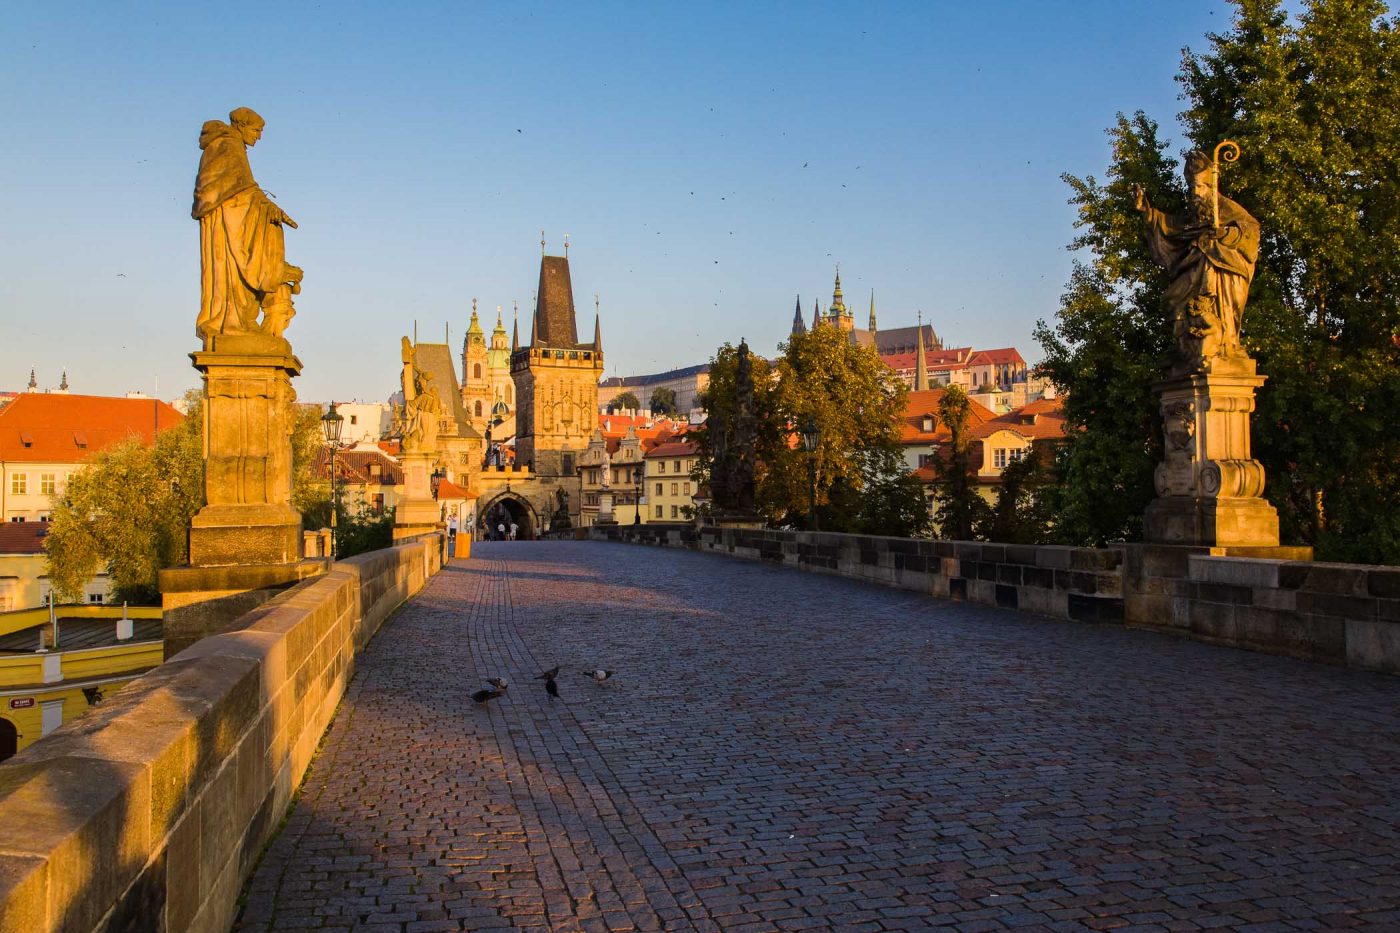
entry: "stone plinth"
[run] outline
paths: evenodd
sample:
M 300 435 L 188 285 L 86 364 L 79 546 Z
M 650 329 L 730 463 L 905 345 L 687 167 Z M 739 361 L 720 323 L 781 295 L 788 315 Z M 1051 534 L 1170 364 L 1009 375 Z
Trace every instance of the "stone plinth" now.
M 204 376 L 206 393 L 204 437 L 206 505 L 192 519 L 190 535 L 190 566 L 195 567 L 295 563 L 301 558 L 301 516 L 291 505 L 291 407 L 296 398 L 290 379 L 301 372 L 301 364 L 284 338 L 258 334 L 213 336 L 211 349 L 190 354 L 193 364 Z
M 1209 371 L 1178 375 L 1156 384 L 1163 424 L 1165 459 L 1157 468 L 1154 478 L 1158 496 L 1146 509 L 1144 538 L 1148 543 L 1218 547 L 1276 547 L 1280 541 L 1277 512 L 1262 496 L 1265 478 L 1263 466 L 1251 457 L 1249 417 L 1255 406 L 1255 392 L 1266 380 L 1257 374 L 1253 359 L 1241 358 L 1211 360 Z
M 431 476 L 437 457 L 436 452 L 416 452 L 402 454 L 400 458 L 404 475 L 404 495 L 396 508 L 393 534 L 395 542 L 431 532 L 440 526 L 441 514 L 439 505 L 432 493 Z

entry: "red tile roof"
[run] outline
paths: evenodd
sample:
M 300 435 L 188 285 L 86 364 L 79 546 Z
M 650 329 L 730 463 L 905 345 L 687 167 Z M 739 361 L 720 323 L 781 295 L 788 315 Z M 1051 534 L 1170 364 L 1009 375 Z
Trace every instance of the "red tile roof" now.
M 950 434 L 938 415 L 939 402 L 946 390 L 941 388 L 913 391 L 908 394 L 905 412 L 900 425 L 900 442 L 906 445 L 949 440 Z M 969 421 L 974 436 L 978 436 L 980 426 L 996 417 L 994 413 L 975 400 L 969 399 L 970 412 Z M 934 429 L 931 433 L 923 429 L 924 415 L 931 415 L 934 420 Z
M 691 441 L 683 440 L 671 440 L 657 445 L 645 454 L 645 458 L 658 458 L 692 456 L 696 454 L 696 447 Z
M 940 351 L 925 350 L 925 366 L 931 371 L 949 371 L 965 368 L 973 352 L 970 348 L 954 348 Z M 890 368 L 899 371 L 907 369 L 912 370 L 916 368 L 916 352 L 883 355 L 882 358 Z
M 133 437 L 146 444 L 151 443 L 155 433 L 178 425 L 185 417 L 161 400 L 41 393 L 24 393 L 0 410 L 0 460 L 20 462 L 81 462 L 96 452 Z
M 436 497 L 441 500 L 463 500 L 479 498 L 478 494 L 459 486 L 452 482 L 444 479 L 439 484 Z
M 985 438 L 999 430 L 1009 430 L 1029 440 L 1057 440 L 1066 436 L 1065 425 L 1065 416 L 1059 399 L 1039 399 L 1011 412 L 996 417 L 981 424 L 974 432 L 975 436 Z
M 976 351 L 968 362 L 968 366 L 979 365 L 999 365 L 1013 364 L 1025 367 L 1025 361 L 1015 348 L 1000 348 L 996 349 Z
M 0 525 L 0 554 L 38 554 L 44 551 L 43 540 L 49 529 L 49 525 L 45 522 L 7 522 Z
M 403 485 L 402 465 L 379 451 L 369 450 L 346 450 L 336 453 L 336 474 L 339 482 L 357 485 L 381 485 L 386 486 Z M 328 448 L 322 447 L 317 452 L 313 469 L 317 478 L 328 479 L 330 453 Z M 378 464 L 381 474 L 377 478 L 371 475 L 370 464 Z

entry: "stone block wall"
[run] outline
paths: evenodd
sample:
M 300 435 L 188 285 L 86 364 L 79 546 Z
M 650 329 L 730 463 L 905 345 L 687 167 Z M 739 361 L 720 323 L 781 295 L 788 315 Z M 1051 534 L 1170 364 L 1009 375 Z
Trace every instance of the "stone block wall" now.
M 1121 552 L 1069 547 L 1009 545 L 775 530 L 704 527 L 682 524 L 593 526 L 588 531 L 591 538 L 720 552 L 746 558 L 773 561 L 806 570 L 840 575 L 949 598 L 967 600 L 1005 608 L 1027 610 L 1059 618 L 1098 622 L 1123 622 Z
M 284 814 L 350 679 L 356 654 L 395 608 L 423 587 L 441 567 L 442 535 L 432 536 L 348 559 L 245 615 L 236 630 L 203 639 L 107 699 L 101 706 L 0 766 L 0 933 L 60 930 L 228 931 L 243 881 Z
M 1293 558 L 1310 554 L 1309 548 L 1213 548 L 1132 544 L 1106 549 L 1011 545 L 768 530 L 647 524 L 589 528 L 590 538 L 708 551 L 780 563 L 810 571 L 836 574 L 946 598 L 961 599 L 1065 619 L 1149 628 L 1213 643 L 1400 675 L 1400 567 L 1334 564 Z

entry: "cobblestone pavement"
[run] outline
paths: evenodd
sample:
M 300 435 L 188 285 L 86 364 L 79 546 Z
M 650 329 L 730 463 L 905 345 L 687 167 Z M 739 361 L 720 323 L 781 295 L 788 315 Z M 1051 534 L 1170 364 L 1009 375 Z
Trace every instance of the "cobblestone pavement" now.
M 250 883 L 240 929 L 479 930 L 680 930 L 1309 929 L 1400 928 L 1400 680 L 1128 631 L 1044 619 L 712 555 L 612 543 L 479 543 L 475 559 L 447 567 L 369 646 L 292 815 Z M 509 677 L 508 695 L 484 708 L 467 697 L 492 675 Z M 534 673 L 559 663 L 561 701 L 551 703 Z M 619 673 L 601 686 L 579 672 L 600 665 Z

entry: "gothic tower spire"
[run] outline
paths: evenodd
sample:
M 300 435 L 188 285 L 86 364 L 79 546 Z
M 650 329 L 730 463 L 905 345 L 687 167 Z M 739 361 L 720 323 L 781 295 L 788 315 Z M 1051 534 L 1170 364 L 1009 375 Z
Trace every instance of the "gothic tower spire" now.
M 873 334 L 877 332 L 876 315 L 876 310 L 874 293 L 872 288 L 871 294 L 868 330 Z
M 929 388 L 928 383 L 927 367 L 924 348 L 921 311 L 919 313 L 916 331 L 916 359 L 913 391 L 922 391 Z
M 794 336 L 805 334 L 807 329 L 803 318 L 800 298 L 798 294 L 791 333 Z

